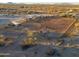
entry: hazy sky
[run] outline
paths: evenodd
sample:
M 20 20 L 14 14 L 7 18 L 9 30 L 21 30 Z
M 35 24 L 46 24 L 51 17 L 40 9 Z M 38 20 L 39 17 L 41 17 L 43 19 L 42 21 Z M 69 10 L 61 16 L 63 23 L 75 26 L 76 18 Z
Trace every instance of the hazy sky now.
M 71 2 L 69 3 L 74 2 L 78 2 L 79 4 L 79 0 L 0 0 L 0 3 L 12 2 L 19 3 L 42 3 L 40 2 L 45 3 L 58 2 Z

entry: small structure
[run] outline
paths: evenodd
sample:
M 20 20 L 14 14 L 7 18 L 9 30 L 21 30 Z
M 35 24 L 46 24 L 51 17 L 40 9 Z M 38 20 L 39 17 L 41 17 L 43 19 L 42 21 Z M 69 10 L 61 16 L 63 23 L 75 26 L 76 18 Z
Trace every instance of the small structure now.
M 16 26 L 27 22 L 27 19 L 25 18 L 19 18 L 15 20 L 12 20 L 11 23 L 15 25 L 16 25 Z

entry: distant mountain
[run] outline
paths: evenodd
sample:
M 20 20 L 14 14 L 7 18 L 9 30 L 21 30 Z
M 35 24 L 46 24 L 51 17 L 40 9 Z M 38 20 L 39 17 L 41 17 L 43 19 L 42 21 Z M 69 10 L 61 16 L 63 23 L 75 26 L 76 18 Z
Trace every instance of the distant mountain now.
M 17 3 L 9 2 L 6 4 L 15 4 Z

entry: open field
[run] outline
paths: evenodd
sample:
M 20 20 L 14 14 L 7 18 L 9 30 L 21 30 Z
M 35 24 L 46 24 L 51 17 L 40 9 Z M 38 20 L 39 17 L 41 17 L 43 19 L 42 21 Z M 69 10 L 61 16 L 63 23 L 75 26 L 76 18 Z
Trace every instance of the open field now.
M 31 14 L 36 13 L 43 13 L 41 14 L 46 13 L 50 14 L 54 13 L 58 13 L 67 11 L 71 9 L 74 11 L 72 12 L 79 12 L 79 5 L 63 5 L 63 7 L 61 3 L 61 5 L 56 5 L 48 4 L 50 5 L 44 4 L 0 4 L 0 10 L 2 11 L 6 11 L 4 13 L 15 14 L 28 14 L 33 13 Z M 2 15 L 2 12 L 0 12 L 1 13 Z M 6 9 L 7 9 L 8 10 L 6 10 Z M 9 12 L 8 13 L 8 11 L 9 11 Z

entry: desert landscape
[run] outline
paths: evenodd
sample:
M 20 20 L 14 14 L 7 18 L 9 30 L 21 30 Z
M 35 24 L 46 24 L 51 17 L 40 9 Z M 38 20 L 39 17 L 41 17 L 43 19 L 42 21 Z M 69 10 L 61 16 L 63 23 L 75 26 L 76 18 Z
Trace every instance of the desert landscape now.
M 79 57 L 79 52 L 78 54 L 79 50 L 79 5 L 77 4 L 68 4 L 66 3 L 62 4 L 64 3 L 58 4 L 18 4 L 14 3 L 16 4 L 11 4 L 7 3 L 5 4 L 1 3 L 0 6 L 0 57 Z

